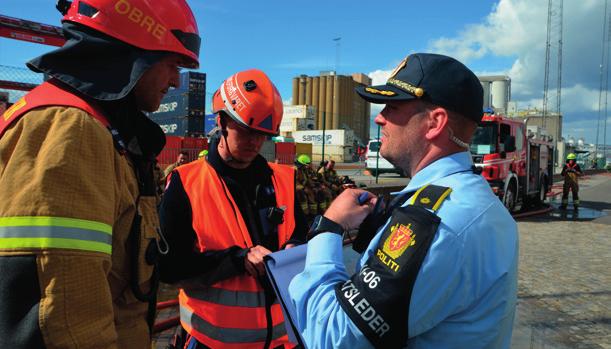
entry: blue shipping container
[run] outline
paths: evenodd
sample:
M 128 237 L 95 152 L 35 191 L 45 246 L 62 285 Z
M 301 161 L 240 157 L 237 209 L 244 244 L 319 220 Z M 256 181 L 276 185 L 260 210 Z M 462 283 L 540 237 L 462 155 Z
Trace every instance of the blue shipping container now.
M 204 135 L 204 117 L 159 117 L 151 116 L 151 119 L 158 124 L 159 124 L 165 134 L 169 136 L 193 136 Z
M 158 110 L 149 114 L 149 117 L 154 118 L 170 118 L 185 117 L 189 115 L 189 111 L 188 94 L 168 94 L 163 98 Z
M 177 89 L 183 92 L 190 92 L 201 93 L 201 92 L 205 93 L 206 81 L 206 73 L 193 72 L 191 71 L 187 71 L 180 74 L 180 85 Z
M 218 114 L 207 114 L 205 118 L 204 125 L 204 129 L 206 134 L 208 134 L 215 126 L 216 128 L 216 115 Z
M 154 113 L 163 116 L 169 116 L 176 117 L 189 116 L 204 117 L 205 113 L 206 85 L 206 73 L 201 73 L 188 71 L 180 74 L 179 87 L 170 89 L 164 97 L 158 110 Z

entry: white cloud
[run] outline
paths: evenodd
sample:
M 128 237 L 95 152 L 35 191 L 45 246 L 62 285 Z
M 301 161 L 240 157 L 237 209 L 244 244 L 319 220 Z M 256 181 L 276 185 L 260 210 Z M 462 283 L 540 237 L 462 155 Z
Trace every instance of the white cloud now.
M 368 75 L 372 80 L 372 85 L 380 85 L 385 84 L 392 71 L 392 69 L 388 69 L 390 70 L 376 70 L 372 72 L 371 71 Z
M 441 37 L 431 41 L 426 51 L 446 54 L 455 57 L 471 67 L 483 67 L 482 70 L 493 70 L 493 74 L 504 74 L 510 76 L 512 83 L 512 100 L 517 102 L 520 108 L 542 108 L 543 89 L 545 69 L 545 52 L 547 32 L 547 1 L 517 0 L 500 0 L 481 23 L 467 25 L 454 36 Z M 602 50 L 602 34 L 604 7 L 604 2 L 599 0 L 564 1 L 563 32 L 562 81 L 562 111 L 565 116 L 565 131 L 578 126 L 589 139 L 596 131 L 596 123 L 588 122 L 584 124 L 584 118 L 596 119 L 599 103 L 600 65 Z M 383 83 L 392 69 L 374 71 L 369 74 L 375 82 Z M 491 61 L 509 61 L 507 68 L 487 69 Z M 552 59 L 550 86 L 556 86 L 556 61 Z M 490 71 L 475 71 L 479 75 L 491 75 Z M 555 43 L 552 47 L 553 53 L 558 48 Z M 555 95 L 555 91 L 552 87 L 551 95 Z

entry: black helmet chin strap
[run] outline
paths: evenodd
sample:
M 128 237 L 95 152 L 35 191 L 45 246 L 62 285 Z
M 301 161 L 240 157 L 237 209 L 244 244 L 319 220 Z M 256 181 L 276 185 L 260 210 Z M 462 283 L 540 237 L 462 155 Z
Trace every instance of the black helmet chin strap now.
M 226 151 L 228 155 L 229 155 L 227 159 L 222 159 L 227 163 L 231 163 L 248 164 L 251 162 L 245 162 L 234 158 L 232 154 L 228 144 L 227 137 L 228 133 L 226 129 L 227 125 L 223 115 L 220 118 L 220 132 L 224 141 L 224 147 L 226 147 Z M 220 146 L 220 141 L 219 144 Z

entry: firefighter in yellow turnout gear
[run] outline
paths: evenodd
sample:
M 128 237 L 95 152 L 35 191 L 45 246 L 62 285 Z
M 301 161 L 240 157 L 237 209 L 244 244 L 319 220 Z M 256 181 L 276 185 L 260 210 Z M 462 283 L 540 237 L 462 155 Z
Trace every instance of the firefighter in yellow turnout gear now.
M 297 158 L 296 164 L 297 168 L 297 198 L 304 212 L 309 219 L 318 214 L 322 214 L 326 209 L 330 203 L 333 197 L 331 190 L 324 185 L 319 175 L 311 166 L 311 160 L 309 156 L 301 153 Z
M 300 154 L 295 163 L 297 168 L 296 181 L 296 191 L 297 199 L 305 215 L 309 217 L 317 214 L 317 207 L 314 189 L 311 187 L 308 172 L 308 168 L 311 162 L 310 157 L 304 154 Z
M 165 92 L 180 83 L 179 67 L 197 68 L 200 39 L 192 12 L 184 0 L 164 0 L 163 5 L 143 0 L 116 1 L 106 0 L 59 0 L 56 7 L 63 13 L 63 34 L 67 40 L 64 46 L 27 62 L 29 69 L 48 76 L 49 80 L 31 91 L 0 117 L 0 279 L 0 348 L 22 349 L 47 348 L 98 348 L 102 349 L 151 348 L 152 327 L 155 315 L 158 278 L 157 258 L 168 251 L 160 236 L 157 209 L 157 178 L 154 174 L 155 159 L 165 145 L 163 130 L 143 113 L 157 110 Z M 142 25 L 126 15 L 126 5 L 164 31 L 151 35 L 150 26 Z
M 335 160 L 330 160 L 325 162 L 323 166 L 317 171 L 324 185 L 332 191 L 332 197 L 335 198 L 342 190 L 342 178 L 339 176 L 334 168 L 335 164 Z
M 573 152 L 567 155 L 567 161 L 562 170 L 561 174 L 564 178 L 563 191 L 562 201 L 560 209 L 566 209 L 568 204 L 568 200 L 569 192 L 572 192 L 573 206 L 574 209 L 578 209 L 580 203 L 578 195 L 579 188 L 578 177 L 584 175 L 580 167 L 576 162 L 576 156 Z

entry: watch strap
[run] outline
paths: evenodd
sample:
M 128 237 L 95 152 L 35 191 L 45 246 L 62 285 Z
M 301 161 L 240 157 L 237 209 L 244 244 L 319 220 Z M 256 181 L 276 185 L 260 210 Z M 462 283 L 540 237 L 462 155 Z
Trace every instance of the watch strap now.
M 343 235 L 344 231 L 343 227 L 339 224 L 321 215 L 315 217 L 314 221 L 311 226 L 306 236 L 308 242 L 310 240 L 318 234 L 328 232 L 337 234 L 341 236 Z

